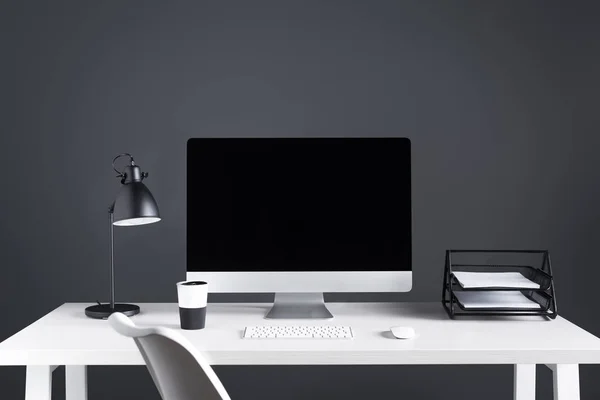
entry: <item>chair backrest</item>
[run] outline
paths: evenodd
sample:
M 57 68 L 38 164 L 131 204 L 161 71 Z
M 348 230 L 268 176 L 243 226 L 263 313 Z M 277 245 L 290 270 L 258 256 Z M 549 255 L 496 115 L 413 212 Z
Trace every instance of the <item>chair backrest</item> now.
M 219 379 L 204 358 L 182 335 L 175 331 L 164 327 L 137 327 L 131 319 L 120 313 L 113 313 L 108 321 L 112 328 L 122 335 L 133 338 L 143 357 L 154 382 L 163 400 L 231 400 Z

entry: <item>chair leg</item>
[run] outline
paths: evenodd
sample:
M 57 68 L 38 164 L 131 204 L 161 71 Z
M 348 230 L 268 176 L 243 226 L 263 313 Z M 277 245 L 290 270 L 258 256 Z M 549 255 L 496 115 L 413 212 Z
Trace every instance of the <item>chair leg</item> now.
M 536 382 L 536 364 L 516 364 L 514 367 L 514 400 L 535 400 Z
M 65 384 L 66 400 L 87 400 L 87 367 L 84 365 L 67 365 L 65 368 Z
M 52 373 L 56 367 L 54 366 L 37 366 L 39 365 L 31 366 L 32 365 L 26 367 L 26 377 L 25 400 L 51 400 L 52 394 Z

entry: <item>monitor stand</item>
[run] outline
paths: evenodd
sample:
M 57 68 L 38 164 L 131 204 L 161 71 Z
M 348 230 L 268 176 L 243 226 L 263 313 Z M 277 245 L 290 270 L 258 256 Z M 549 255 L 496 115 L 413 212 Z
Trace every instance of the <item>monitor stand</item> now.
M 275 300 L 272 308 L 265 317 L 268 319 L 330 319 L 334 317 L 325 305 L 323 293 L 275 293 Z

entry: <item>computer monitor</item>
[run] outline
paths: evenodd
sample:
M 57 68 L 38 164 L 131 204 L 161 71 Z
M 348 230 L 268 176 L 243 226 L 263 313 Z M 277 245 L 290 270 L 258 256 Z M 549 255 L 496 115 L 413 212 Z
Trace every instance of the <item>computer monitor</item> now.
M 275 304 L 267 318 L 331 318 L 323 302 L 323 292 L 407 292 L 412 286 L 411 247 L 411 158 L 410 141 L 406 138 L 192 138 L 187 142 L 187 280 L 207 280 L 211 292 L 275 292 Z

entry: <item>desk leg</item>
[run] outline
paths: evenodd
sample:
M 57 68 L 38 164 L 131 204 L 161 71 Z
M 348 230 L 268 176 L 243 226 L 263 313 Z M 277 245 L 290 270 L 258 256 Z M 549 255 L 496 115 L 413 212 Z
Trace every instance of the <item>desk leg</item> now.
M 54 366 L 39 366 L 26 366 L 26 377 L 25 400 L 51 400 L 52 394 L 52 373 L 56 367 Z
M 514 367 L 514 400 L 535 400 L 536 380 L 536 364 L 516 364 Z
M 65 396 L 66 400 L 87 400 L 87 367 L 84 365 L 67 365 L 65 368 L 65 390 L 66 394 Z
M 547 366 L 553 371 L 554 400 L 580 400 L 579 370 L 579 364 L 552 364 Z

